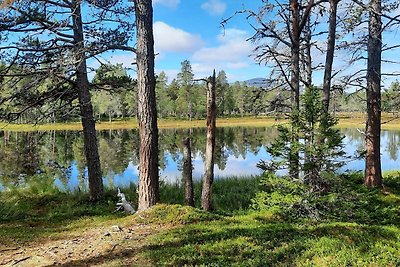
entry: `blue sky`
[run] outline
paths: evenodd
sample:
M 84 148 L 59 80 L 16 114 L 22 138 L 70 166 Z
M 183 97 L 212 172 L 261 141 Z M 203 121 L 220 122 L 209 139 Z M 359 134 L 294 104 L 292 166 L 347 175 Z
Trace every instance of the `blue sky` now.
M 267 67 L 258 65 L 250 55 L 254 47 L 251 43 L 245 40 L 251 36 L 252 32 L 243 15 L 236 17 L 229 22 L 223 30 L 220 24 L 223 19 L 229 17 L 237 10 L 244 8 L 257 8 L 256 1 L 208 0 L 154 0 L 154 30 L 156 58 L 156 72 L 165 71 L 170 81 L 175 77 L 181 67 L 180 63 L 186 59 L 190 61 L 196 78 L 203 78 L 209 76 L 214 68 L 218 71 L 223 69 L 227 74 L 229 81 L 244 80 L 257 77 L 267 77 Z M 130 58 L 120 54 L 115 54 L 111 62 L 123 62 L 129 65 Z
M 262 5 L 261 1 L 247 0 L 153 0 L 154 12 L 154 32 L 156 56 L 156 72 L 166 71 L 170 82 L 179 71 L 183 60 L 188 59 L 191 63 L 196 78 L 203 78 L 209 76 L 214 68 L 218 71 L 223 70 L 227 73 L 229 82 L 240 81 L 258 77 L 264 78 L 268 76 L 270 70 L 263 62 L 260 66 L 254 59 L 253 52 L 255 45 L 250 42 L 246 41 L 254 32 L 247 22 L 244 15 L 237 15 L 226 24 L 225 28 L 221 28 L 221 21 L 233 15 L 235 11 L 245 9 L 256 10 Z M 336 52 L 334 68 L 342 70 L 344 74 L 362 68 L 366 68 L 366 61 L 361 61 L 355 66 L 347 68 L 348 51 Z M 120 53 L 115 53 L 110 60 L 111 63 L 122 63 L 126 66 L 130 66 L 135 57 Z M 325 63 L 325 54 L 314 48 L 312 52 L 314 66 Z M 400 34 L 396 30 L 384 35 L 384 41 L 394 44 L 399 40 Z M 383 64 L 382 70 L 399 72 L 399 64 Z M 316 71 L 313 75 L 315 85 L 322 85 L 322 71 Z M 322 49 L 326 47 L 326 35 L 321 35 L 316 41 Z M 388 58 L 395 59 L 399 58 L 399 50 L 384 54 Z M 321 19 L 321 29 L 327 28 L 328 14 Z M 394 77 L 383 80 L 385 86 L 395 78 Z M 347 12 L 347 9 L 340 12 Z M 395 13 L 399 13 L 399 9 Z

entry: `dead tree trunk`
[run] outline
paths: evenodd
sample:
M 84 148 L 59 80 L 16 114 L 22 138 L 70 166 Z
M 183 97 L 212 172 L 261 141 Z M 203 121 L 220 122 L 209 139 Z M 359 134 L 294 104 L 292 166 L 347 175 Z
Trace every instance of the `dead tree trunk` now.
M 214 177 L 214 160 L 215 140 L 216 118 L 216 105 L 215 100 L 216 78 L 215 69 L 213 75 L 208 78 L 207 83 L 207 139 L 205 157 L 205 173 L 203 181 L 202 196 L 202 208 L 207 211 L 210 211 L 212 208 L 212 185 Z
M 296 124 L 300 105 L 300 36 L 299 21 L 300 17 L 299 10 L 299 5 L 297 0 L 290 0 L 290 5 L 292 17 L 291 42 L 291 79 L 290 83 L 291 87 L 291 98 L 292 116 L 294 117 L 292 120 L 292 127 L 291 148 L 289 162 L 289 173 L 291 178 L 297 179 L 299 176 L 299 153 L 297 150 L 297 146 L 299 135 L 296 129 L 295 122 Z
M 306 87 L 308 87 L 312 86 L 312 66 L 311 45 L 312 33 L 311 26 L 310 17 L 308 17 L 306 23 L 304 27 L 304 57 L 305 71 L 304 69 L 305 75 L 305 79 L 304 79 Z
M 193 208 L 194 204 L 194 192 L 193 187 L 192 172 L 192 168 L 191 147 L 191 138 L 187 138 L 182 140 L 183 148 L 183 180 L 185 191 L 185 199 L 186 205 L 192 206 Z
M 103 198 L 103 185 L 97 139 L 96 134 L 91 97 L 89 90 L 89 83 L 87 74 L 87 70 L 85 53 L 81 7 L 81 0 L 74 0 L 73 5 L 72 14 L 75 51 L 76 71 L 76 81 L 78 92 L 81 120 L 83 129 L 85 154 L 88 170 L 88 179 L 90 199 L 93 201 L 97 201 Z
M 366 186 L 375 187 L 381 187 L 383 183 L 382 178 L 381 166 L 380 143 L 381 121 L 381 66 L 382 38 L 381 5 L 381 0 L 370 0 L 369 23 L 368 55 L 367 78 L 367 89 L 366 93 L 367 99 L 367 112 L 366 135 L 366 159 L 364 183 Z
M 329 28 L 327 46 L 326 59 L 325 64 L 323 84 L 323 110 L 326 115 L 329 111 L 330 99 L 331 91 L 332 69 L 333 64 L 335 47 L 336 35 L 337 6 L 340 0 L 330 0 L 330 9 Z
M 144 210 L 156 204 L 159 199 L 159 184 L 158 161 L 158 134 L 156 105 L 155 88 L 154 59 L 153 15 L 152 1 L 146 0 L 135 0 L 136 29 L 137 33 L 137 50 L 136 55 L 137 67 L 138 99 L 138 117 L 140 141 L 139 158 L 140 156 L 139 175 L 139 190 L 138 211 Z

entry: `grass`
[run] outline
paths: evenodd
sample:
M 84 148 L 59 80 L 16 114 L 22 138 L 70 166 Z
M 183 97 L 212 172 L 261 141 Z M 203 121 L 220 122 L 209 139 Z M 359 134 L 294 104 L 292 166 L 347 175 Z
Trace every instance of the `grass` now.
M 44 124 L 21 124 L 1 123 L 0 121 L 0 130 L 17 131 L 38 131 L 61 130 L 82 130 L 81 122 L 56 123 Z M 243 118 L 225 118 L 217 120 L 217 126 L 220 127 L 246 126 L 257 127 L 272 126 L 276 124 L 275 119 L 266 117 L 252 118 L 245 117 Z M 165 128 L 195 128 L 206 127 L 206 120 L 195 120 L 189 121 L 185 120 L 165 119 L 158 119 L 158 127 L 162 129 Z M 134 129 L 138 127 L 138 122 L 134 119 L 130 119 L 128 120 L 119 120 L 111 122 L 96 122 L 96 130 L 123 129 Z
M 152 236 L 147 247 L 141 254 L 142 258 L 149 259 L 156 265 L 161 266 L 341 266 L 398 266 L 400 262 L 400 176 L 386 176 L 386 185 L 388 192 L 383 192 L 377 189 L 367 189 L 363 187 L 360 173 L 342 177 L 341 186 L 347 185 L 341 194 L 334 189 L 322 200 L 323 202 L 330 198 L 332 211 L 319 221 L 308 219 L 287 220 L 284 215 L 271 210 L 257 211 L 249 211 L 240 215 L 219 218 L 179 227 L 169 231 Z
M 155 266 L 398 266 L 400 262 L 400 172 L 385 173 L 385 190 L 365 188 L 362 184 L 362 177 L 361 173 L 341 176 L 328 193 L 322 196 L 318 203 L 323 206 L 324 216 L 318 220 L 301 217 L 294 218 L 276 209 L 267 209 L 253 210 L 247 208 L 259 188 L 260 177 L 253 177 L 246 179 L 234 178 L 230 180 L 220 179 L 215 180 L 214 195 L 214 204 L 217 212 L 210 213 L 178 204 L 183 202 L 183 189 L 178 185 L 161 184 L 161 199 L 164 204 L 157 205 L 147 211 L 131 216 L 112 213 L 116 200 L 116 190 L 108 190 L 104 202 L 95 205 L 89 202 L 86 195 L 82 193 L 69 194 L 56 191 L 45 192 L 38 189 L 14 192 L 0 192 L 0 243 L 33 241 L 42 242 L 45 238 L 77 237 L 88 229 L 102 225 L 107 225 L 136 223 L 140 225 L 155 225 L 158 230 L 141 241 L 141 248 L 136 251 L 134 265 Z M 128 255 L 118 255 L 118 264 L 124 265 Z M 124 190 L 130 200 L 135 197 L 133 189 Z M 195 183 L 195 195 L 198 202 L 200 183 Z
M 42 124 L 33 125 L 31 124 L 17 124 L 1 123 L 0 121 L 0 130 L 17 131 L 38 131 L 61 130 L 82 130 L 81 122 Z M 217 118 L 217 127 L 232 127 L 237 126 L 260 127 L 267 127 L 277 125 L 275 124 L 286 122 L 283 120 L 277 122 L 273 117 L 261 116 L 257 118 L 253 117 Z M 206 127 L 206 120 L 191 120 L 193 121 L 170 119 L 158 119 L 158 128 L 189 128 Z M 339 123 L 338 127 L 343 128 L 359 128 L 363 129 L 365 124 L 365 115 L 360 113 L 354 114 L 338 113 Z M 97 122 L 96 127 L 97 130 L 122 129 L 136 129 L 138 124 L 135 119 L 129 119 L 127 120 L 117 120 L 110 123 L 108 122 Z M 387 130 L 400 130 L 400 118 L 394 118 L 389 114 L 382 114 L 382 129 Z
M 255 197 L 255 195 L 259 188 L 260 177 L 256 176 L 249 176 L 241 177 L 233 176 L 233 177 L 217 179 L 214 181 L 213 188 L 213 207 L 215 212 L 222 214 L 226 214 L 239 213 L 243 212 L 249 208 L 251 203 L 251 199 Z M 161 183 L 160 198 L 162 203 L 173 204 L 185 204 L 184 195 L 184 190 L 180 184 L 167 184 Z M 202 185 L 201 181 L 194 181 L 194 189 L 195 207 L 200 208 L 201 192 Z
M 108 221 L 120 218 L 121 214 L 112 213 L 115 207 L 115 203 L 113 195 L 109 191 L 106 195 L 106 199 L 103 202 L 96 204 L 91 203 L 87 195 L 77 193 L 74 194 L 52 190 L 45 192 L 40 192 L 34 189 L 28 189 L 24 190 L 16 190 L 0 192 L 0 240 L 10 242 L 22 242 L 27 241 L 65 234 L 73 229 L 79 233 L 88 227 L 96 226 Z
M 164 233 L 152 237 L 148 246 L 141 255 L 145 258 L 149 258 L 160 266 L 267 266 L 397 266 L 400 253 L 400 231 L 398 227 L 390 226 L 363 225 L 355 223 L 333 222 L 315 224 L 311 223 L 288 223 L 274 220 L 269 214 L 251 214 L 189 225 Z
M 116 189 L 106 189 L 105 198 L 102 202 L 96 204 L 90 203 L 88 194 L 84 192 L 63 192 L 55 188 L 50 188 L 47 183 L 43 185 L 39 182 L 32 182 L 30 187 L 22 189 L 13 189 L 0 192 L 0 241 L 5 240 L 9 241 L 16 240 L 24 241 L 62 234 L 73 229 L 78 232 L 90 227 L 98 226 L 124 217 L 124 213 L 113 213 L 118 201 Z M 249 207 L 251 198 L 255 196 L 259 181 L 259 177 L 232 177 L 232 179 L 217 179 L 214 184 L 214 205 L 219 213 L 227 214 L 236 211 L 243 210 Z M 161 202 L 169 204 L 184 204 L 184 189 L 177 184 L 161 184 Z M 145 221 L 150 222 L 156 221 L 165 223 L 170 222 L 180 223 L 178 213 L 185 214 L 185 206 L 180 213 L 177 206 L 165 206 L 164 214 L 168 217 L 161 221 L 160 216 L 153 218 L 148 217 Z M 128 200 L 137 200 L 135 185 L 122 190 L 125 194 Z M 195 188 L 196 206 L 200 207 L 201 186 L 200 182 L 195 182 Z M 192 222 L 189 217 L 193 216 L 198 220 L 198 214 L 194 214 L 181 221 Z M 208 218 L 215 215 L 200 213 Z M 32 180 L 40 180 L 40 174 Z M 175 209 L 177 213 L 171 212 Z

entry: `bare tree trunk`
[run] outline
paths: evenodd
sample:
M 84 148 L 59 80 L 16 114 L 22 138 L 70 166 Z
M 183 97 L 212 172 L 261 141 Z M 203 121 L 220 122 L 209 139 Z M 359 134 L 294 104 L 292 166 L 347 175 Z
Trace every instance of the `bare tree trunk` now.
M 304 38 L 305 50 L 304 52 L 305 56 L 304 61 L 305 59 L 305 78 L 306 86 L 308 87 L 312 86 L 312 64 L 311 47 L 311 43 L 312 35 L 310 21 L 310 17 L 308 17 L 304 29 Z
M 340 0 L 330 0 L 330 9 L 329 28 L 326 57 L 324 74 L 323 87 L 323 109 L 326 114 L 329 112 L 330 99 L 331 87 L 332 73 L 332 69 L 334 57 L 336 34 L 337 7 Z
M 329 0 L 330 6 L 329 30 L 328 32 L 327 49 L 325 63 L 324 75 L 323 82 L 323 93 L 322 106 L 323 110 L 322 119 L 320 127 L 326 127 L 329 114 L 329 110 L 331 103 L 331 91 L 332 69 L 333 64 L 335 48 L 336 32 L 337 8 L 338 4 L 340 0 Z M 326 136 L 321 135 L 318 141 L 318 144 L 322 145 L 325 141 Z M 316 159 L 319 162 L 321 162 L 323 156 L 319 153 Z M 335 115 L 335 108 L 333 112 Z
M 367 112 L 366 135 L 366 161 L 364 183 L 366 186 L 377 187 L 381 187 L 383 183 L 381 168 L 380 141 L 381 123 L 381 64 L 382 42 L 382 37 L 381 33 L 382 29 L 382 24 L 380 15 L 382 9 L 380 0 L 370 0 L 369 23 L 368 57 L 367 78 L 367 89 L 366 93 L 367 97 Z
M 138 211 L 145 210 L 156 204 L 159 199 L 159 181 L 158 158 L 158 136 L 157 117 L 155 87 L 154 60 L 153 14 L 152 1 L 146 0 L 135 0 L 136 25 L 137 37 L 137 50 L 136 54 L 138 83 L 138 115 L 140 143 L 139 158 L 140 156 L 139 175 L 139 190 Z
M 214 177 L 214 164 L 215 152 L 214 154 L 215 146 L 215 140 L 216 118 L 216 106 L 215 99 L 216 75 L 214 69 L 213 76 L 208 77 L 207 84 L 207 140 L 205 156 L 205 175 L 203 180 L 202 197 L 202 208 L 207 211 L 210 211 L 212 208 L 212 185 Z
M 185 191 L 185 200 L 186 204 L 190 206 L 194 206 L 194 192 L 193 188 L 192 171 L 191 147 L 191 138 L 187 138 L 182 140 L 183 148 L 183 179 Z
M 290 0 L 290 5 L 292 16 L 292 26 L 291 39 L 292 43 L 291 52 L 291 86 L 292 116 L 298 116 L 300 101 L 300 45 L 299 22 L 299 5 L 297 0 Z M 290 156 L 289 161 L 289 173 L 292 178 L 297 179 L 299 176 L 299 154 L 296 148 L 297 147 L 296 142 L 297 144 L 299 137 L 293 124 L 292 127 L 292 140 Z M 291 121 L 293 122 L 297 121 L 297 118 L 295 118 Z
M 80 108 L 80 112 L 83 130 L 85 155 L 88 169 L 88 179 L 90 199 L 93 201 L 97 201 L 103 198 L 103 185 L 97 141 L 93 111 L 89 89 L 89 83 L 87 75 L 87 68 L 86 63 L 84 41 L 81 10 L 81 0 L 74 0 L 72 13 L 73 23 L 74 42 L 76 50 L 75 52 L 76 68 L 76 81 Z
M 310 17 L 308 17 L 306 21 L 307 21 L 304 28 L 304 39 L 302 51 L 303 57 L 304 74 L 304 78 L 305 86 L 309 88 L 312 86 L 312 66 L 311 47 L 312 31 L 311 33 Z M 306 151 L 304 155 L 304 163 L 308 163 L 312 161 L 312 155 Z M 311 147 L 313 144 L 313 135 L 310 139 L 306 138 L 304 139 L 306 147 Z M 313 173 L 309 170 L 305 170 L 304 176 L 312 179 Z M 314 128 L 312 128 L 311 135 L 315 134 L 314 133 Z

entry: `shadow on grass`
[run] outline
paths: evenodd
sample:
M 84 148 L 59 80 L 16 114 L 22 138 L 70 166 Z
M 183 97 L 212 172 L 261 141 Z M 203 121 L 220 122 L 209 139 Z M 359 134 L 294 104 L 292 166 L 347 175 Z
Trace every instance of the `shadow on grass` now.
M 73 260 L 66 262 L 62 264 L 57 264 L 56 266 L 64 267 L 77 266 L 92 266 L 96 265 L 101 264 L 106 266 L 116 261 L 117 266 L 139 266 L 137 265 L 133 265 L 132 258 L 144 249 L 142 248 L 126 248 L 114 251 L 103 254 L 89 258 L 82 259 L 78 260 Z M 143 266 L 144 263 L 140 263 L 139 265 Z
M 56 191 L 58 192 L 48 192 L 36 195 L 31 192 L 2 192 L 0 200 L 0 242 L 23 242 L 28 241 L 32 242 L 41 238 L 69 232 L 69 231 L 83 229 L 91 226 L 95 226 L 108 220 L 120 218 L 123 214 L 112 213 L 114 209 L 116 201 L 112 193 L 108 193 L 104 201 L 96 204 L 89 201 L 87 194 L 70 194 Z
M 390 227 L 369 226 L 347 223 L 312 224 L 262 223 L 250 215 L 233 220 L 216 221 L 183 227 L 167 233 L 160 234 L 152 238 L 148 247 L 142 251 L 144 256 L 150 258 L 154 264 L 173 266 L 193 265 L 238 266 L 322 266 L 346 266 L 353 265 L 362 266 L 374 263 L 382 266 L 395 265 L 400 257 L 400 232 L 398 228 Z

